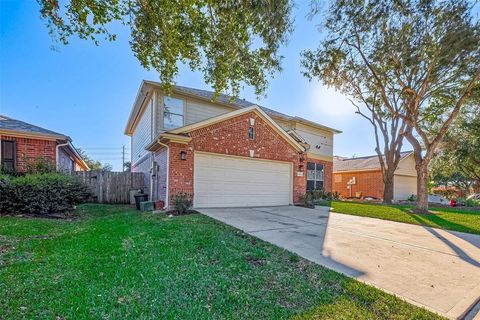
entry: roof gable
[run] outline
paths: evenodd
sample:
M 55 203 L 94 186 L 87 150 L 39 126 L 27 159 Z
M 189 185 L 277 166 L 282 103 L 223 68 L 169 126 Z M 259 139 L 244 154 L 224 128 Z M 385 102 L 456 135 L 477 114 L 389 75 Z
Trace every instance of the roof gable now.
M 296 149 L 303 152 L 306 149 L 301 145 L 290 135 L 284 130 L 268 115 L 261 109 L 257 106 L 252 106 L 227 113 L 202 121 L 166 132 L 168 134 L 173 134 L 180 135 L 188 133 L 192 131 L 200 129 L 211 125 L 217 123 L 233 118 L 246 113 L 253 112 L 259 116 L 273 129 L 278 133 L 290 144 Z M 157 139 L 163 135 L 161 133 Z

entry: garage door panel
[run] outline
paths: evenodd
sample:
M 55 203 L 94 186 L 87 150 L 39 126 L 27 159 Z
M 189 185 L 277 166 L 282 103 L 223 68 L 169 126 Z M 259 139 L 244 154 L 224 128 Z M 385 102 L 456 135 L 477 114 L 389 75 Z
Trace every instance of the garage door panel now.
M 247 170 L 247 168 L 244 170 L 222 170 L 217 167 L 213 173 L 208 167 L 204 168 L 200 168 L 196 167 L 197 177 L 201 179 L 214 180 L 227 181 L 239 181 L 237 177 L 240 175 L 244 174 L 248 172 L 250 176 L 250 181 L 265 181 L 265 183 L 269 182 L 264 180 L 263 179 L 265 175 L 276 175 L 279 180 L 285 181 L 289 181 L 290 177 L 285 175 L 291 173 L 286 170 L 282 172 L 272 172 L 264 171 L 260 172 L 251 170 Z
M 411 176 L 407 176 L 395 175 L 394 178 L 394 199 L 397 200 L 406 200 L 410 195 L 415 194 L 416 194 L 416 177 Z
M 291 203 L 292 191 L 292 169 L 291 164 L 287 162 L 283 163 L 216 155 L 196 153 L 194 169 L 194 207 L 213 207 L 287 205 Z

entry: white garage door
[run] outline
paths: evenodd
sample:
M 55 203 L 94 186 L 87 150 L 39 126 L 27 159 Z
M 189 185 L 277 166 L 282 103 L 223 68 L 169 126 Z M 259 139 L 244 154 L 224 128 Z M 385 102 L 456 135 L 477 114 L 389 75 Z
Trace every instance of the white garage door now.
M 418 193 L 417 192 L 416 187 L 416 177 L 410 176 L 405 176 L 395 175 L 394 178 L 394 199 L 397 200 L 407 200 L 410 195 Z
M 234 207 L 288 205 L 292 203 L 292 163 L 284 163 L 208 154 L 195 153 L 194 162 L 194 206 L 198 208 L 205 207 Z

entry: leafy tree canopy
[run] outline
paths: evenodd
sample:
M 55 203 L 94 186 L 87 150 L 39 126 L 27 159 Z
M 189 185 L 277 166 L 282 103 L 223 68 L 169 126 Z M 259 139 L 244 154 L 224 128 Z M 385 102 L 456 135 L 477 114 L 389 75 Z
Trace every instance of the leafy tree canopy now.
M 107 163 L 103 163 L 97 160 L 93 160 L 93 159 L 89 157 L 85 151 L 79 148 L 76 148 L 77 151 L 82 158 L 88 166 L 90 170 L 95 171 L 93 170 L 112 171 L 112 165 Z
M 67 0 L 62 4 L 57 0 L 37 0 L 41 8 L 41 15 L 47 22 L 51 35 L 65 45 L 71 36 L 76 35 L 82 39 L 89 39 L 98 44 L 101 38 L 112 41 L 117 36 L 108 29 L 112 22 L 119 21 L 131 29 L 131 47 L 136 57 L 146 69 L 156 69 L 162 82 L 169 90 L 178 72 L 178 62 L 188 64 L 192 70 L 200 70 L 203 74 L 206 82 L 211 85 L 217 93 L 224 92 L 237 96 L 243 83 L 254 87 L 256 94 L 264 94 L 267 84 L 267 78 L 281 69 L 280 63 L 281 57 L 278 52 L 279 47 L 285 43 L 292 28 L 292 23 L 290 15 L 292 6 L 289 0 L 234 0 L 224 1 L 202 0 L 184 0 L 180 1 L 158 0 Z
M 441 149 L 437 157 L 433 160 L 431 168 L 431 178 L 439 185 L 453 185 L 460 189 L 467 190 L 472 187 L 480 191 L 480 104 L 474 104 L 465 109 L 456 120 L 447 134 L 442 144 Z
M 478 72 L 480 65 L 480 24 L 478 20 L 474 20 L 471 8 L 473 4 L 468 1 L 456 0 L 441 1 L 431 0 L 391 0 L 389 1 L 333 1 L 329 10 L 324 26 L 328 34 L 317 50 L 308 50 L 303 53 L 302 63 L 305 69 L 304 75 L 310 78 L 318 77 L 326 84 L 332 86 L 360 102 L 370 101 L 374 96 L 381 97 L 383 106 L 388 114 L 407 118 L 408 121 L 420 123 L 427 128 L 433 120 L 441 118 L 453 108 L 458 99 L 464 92 L 465 87 Z M 415 102 L 416 110 L 407 110 L 412 106 L 411 102 Z M 313 14 L 319 11 L 318 6 L 314 8 Z M 437 99 L 444 99 L 441 104 Z
M 450 126 L 464 105 L 469 104 L 480 88 L 480 22 L 472 9 L 476 3 L 465 0 L 396 0 L 350 1 L 340 0 L 331 2 L 324 25 L 328 34 L 317 50 L 304 51 L 302 61 L 307 77 L 320 79 L 326 84 L 334 87 L 361 104 L 374 106 L 373 111 L 384 119 L 400 119 L 405 122 L 405 129 L 398 131 L 396 135 L 402 135 L 413 145 L 418 179 L 418 191 L 417 212 L 428 212 L 426 184 L 428 176 L 428 166 Z M 312 14 L 318 13 L 315 6 Z

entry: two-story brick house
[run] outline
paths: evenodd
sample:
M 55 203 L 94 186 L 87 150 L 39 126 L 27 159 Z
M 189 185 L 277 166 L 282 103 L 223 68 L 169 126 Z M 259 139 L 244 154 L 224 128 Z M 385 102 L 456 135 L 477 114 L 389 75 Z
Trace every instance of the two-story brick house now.
M 132 171 L 145 173 L 146 181 L 152 200 L 164 200 L 167 206 L 170 196 L 178 191 L 194 194 L 194 207 L 231 207 L 242 206 L 287 205 L 295 203 L 308 190 L 320 189 L 332 191 L 333 136 L 341 131 L 301 118 L 286 115 L 239 98 L 232 102 L 228 96 L 222 94 L 213 102 L 214 92 L 178 86 L 174 87 L 170 95 L 164 94 L 159 83 L 143 80 L 137 95 L 124 133 L 131 136 Z

